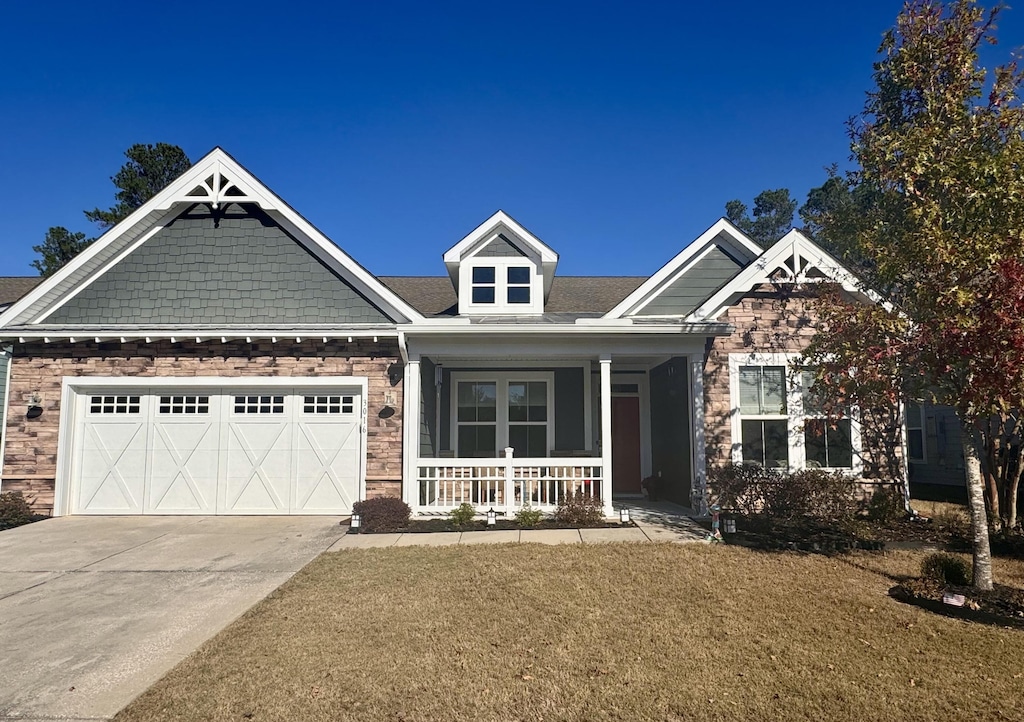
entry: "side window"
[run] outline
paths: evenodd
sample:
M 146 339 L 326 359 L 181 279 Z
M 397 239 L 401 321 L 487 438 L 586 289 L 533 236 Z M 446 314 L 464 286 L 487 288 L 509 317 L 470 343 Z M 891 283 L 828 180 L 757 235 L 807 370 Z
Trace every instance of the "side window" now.
M 788 419 L 786 400 L 786 368 L 781 366 L 742 366 L 739 371 L 740 405 L 743 461 L 774 467 L 789 467 Z
M 472 303 L 477 304 L 494 304 L 496 297 L 496 269 L 492 266 L 479 266 L 472 269 Z

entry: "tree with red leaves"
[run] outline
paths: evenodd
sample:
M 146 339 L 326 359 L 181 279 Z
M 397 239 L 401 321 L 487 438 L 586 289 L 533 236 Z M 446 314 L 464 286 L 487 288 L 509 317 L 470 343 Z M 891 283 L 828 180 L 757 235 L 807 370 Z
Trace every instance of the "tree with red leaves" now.
M 1019 96 L 1022 76 L 1013 60 L 991 72 L 979 65 L 979 46 L 995 43 L 994 30 L 1000 8 L 985 11 L 973 0 L 942 3 L 931 0 L 911 0 L 884 37 L 864 111 L 849 123 L 855 169 L 846 179 L 849 189 L 857 188 L 871 203 L 842 205 L 820 218 L 824 240 L 856 257 L 866 285 L 882 293 L 891 304 L 869 312 L 854 312 L 844 300 L 825 294 L 819 306 L 828 324 L 846 320 L 841 333 L 822 332 L 812 351 L 817 360 L 832 358 L 831 374 L 844 370 L 867 384 L 891 378 L 893 398 L 926 396 L 955 407 L 962 424 L 974 547 L 974 587 L 992 589 L 987 513 L 981 471 L 982 429 L 992 416 L 1024 407 L 1024 225 L 1024 115 Z

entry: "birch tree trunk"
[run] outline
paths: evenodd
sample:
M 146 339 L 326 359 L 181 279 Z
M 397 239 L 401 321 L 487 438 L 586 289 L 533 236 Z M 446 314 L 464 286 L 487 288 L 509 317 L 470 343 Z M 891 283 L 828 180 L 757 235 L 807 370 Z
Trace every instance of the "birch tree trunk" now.
M 988 528 L 988 516 L 986 511 L 984 483 L 982 477 L 980 460 L 975 440 L 974 424 L 964 421 L 963 426 L 962 441 L 967 481 L 973 541 L 973 587 L 979 590 L 991 590 L 993 586 Z

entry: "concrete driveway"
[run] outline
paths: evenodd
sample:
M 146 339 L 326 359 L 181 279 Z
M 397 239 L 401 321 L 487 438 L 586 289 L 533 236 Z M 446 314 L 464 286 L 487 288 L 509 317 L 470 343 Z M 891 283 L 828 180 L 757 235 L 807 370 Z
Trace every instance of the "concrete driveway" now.
M 0 532 L 0 719 L 108 719 L 192 651 L 289 578 L 345 533 L 337 517 L 64 517 Z

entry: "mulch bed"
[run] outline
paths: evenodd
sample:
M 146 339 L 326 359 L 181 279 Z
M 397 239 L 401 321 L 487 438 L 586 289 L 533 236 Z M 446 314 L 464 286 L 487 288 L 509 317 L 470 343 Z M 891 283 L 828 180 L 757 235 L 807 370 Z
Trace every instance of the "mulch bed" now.
M 493 526 L 488 526 L 485 520 L 476 520 L 458 527 L 445 517 L 434 519 L 411 520 L 407 526 L 392 529 L 369 531 L 360 530 L 359 533 L 426 533 L 449 532 L 464 532 L 498 530 L 549 529 L 575 529 L 580 527 L 558 522 L 552 519 L 545 519 L 531 527 L 526 527 L 509 520 L 498 519 Z M 588 526 L 587 528 L 623 528 L 636 526 L 633 522 L 625 523 L 610 521 Z
M 967 586 L 948 585 L 934 580 L 919 578 L 905 581 L 891 588 L 889 592 L 893 598 L 947 616 L 988 624 L 1024 628 L 1024 590 L 996 584 L 991 592 L 982 592 Z M 944 603 L 943 598 L 946 593 L 963 595 L 965 602 L 962 607 Z

